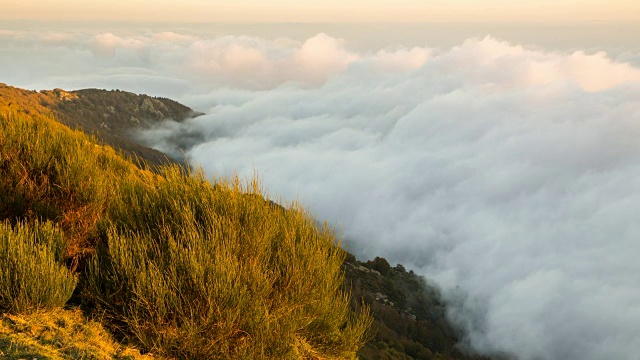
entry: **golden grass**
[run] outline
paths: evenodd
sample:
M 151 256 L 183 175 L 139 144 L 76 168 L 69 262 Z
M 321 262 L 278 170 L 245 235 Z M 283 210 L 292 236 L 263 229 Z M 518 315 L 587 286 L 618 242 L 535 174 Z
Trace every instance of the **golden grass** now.
M 84 133 L 72 130 L 47 117 L 20 115 L 18 112 L 0 116 L 0 219 L 41 219 L 53 221 L 64 231 L 68 241 L 67 255 L 71 258 L 82 255 L 94 248 L 92 241 L 96 236 L 97 223 L 101 220 L 110 198 L 116 197 L 118 182 L 132 177 L 144 182 L 153 177 L 150 172 L 141 170 L 131 163 L 120 157 L 109 147 L 98 145 L 95 139 L 87 137 Z
M 52 360 L 65 359 L 154 359 L 149 355 L 141 355 L 139 351 L 133 348 L 122 346 L 115 342 L 101 324 L 95 321 L 90 321 L 85 318 L 80 310 L 58 310 L 47 312 L 37 312 L 27 315 L 18 315 L 4 314 L 0 315 L 0 359 L 48 359 Z

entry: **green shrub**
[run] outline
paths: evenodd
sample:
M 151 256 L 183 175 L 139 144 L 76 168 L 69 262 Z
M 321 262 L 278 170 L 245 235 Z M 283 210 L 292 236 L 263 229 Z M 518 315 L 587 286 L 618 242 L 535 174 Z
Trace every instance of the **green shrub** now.
M 340 269 L 344 256 L 330 230 L 317 228 L 313 220 L 295 204 L 286 209 L 263 198 L 255 183 L 244 187 L 238 179 L 210 184 L 202 173 L 190 174 L 177 167 L 167 167 L 162 173 L 164 180 L 152 187 L 133 182 L 122 184 L 120 200 L 114 203 L 109 215 L 111 220 L 103 229 L 105 242 L 89 266 L 85 291 L 123 333 L 133 337 L 146 349 L 179 358 L 275 359 L 298 358 L 352 358 L 364 341 L 364 335 L 371 321 L 366 311 L 357 316 L 349 308 L 349 295 L 341 291 L 343 275 Z
M 131 163 L 118 156 L 113 149 L 98 145 L 95 140 L 78 131 L 74 131 L 49 118 L 14 114 L 0 115 L 0 220 L 11 219 L 51 220 L 60 226 L 69 240 L 68 256 L 71 257 L 91 249 L 90 238 L 96 235 L 96 226 L 108 204 L 108 199 L 113 197 L 117 191 L 117 184 L 123 178 L 144 174 Z
M 379 257 L 377 257 L 373 260 L 371 260 L 366 263 L 366 266 L 375 270 L 379 272 L 381 275 L 386 276 L 390 274 L 391 272 L 391 267 L 389 263 L 388 263 L 386 259 Z
M 71 296 L 76 286 L 76 278 L 65 266 L 63 261 L 66 244 L 60 231 L 56 229 L 49 223 L 43 224 L 36 222 L 31 225 L 19 223 L 12 227 L 8 222 L 2 222 L 0 226 L 0 311 L 18 313 L 28 312 L 41 309 L 58 307 L 64 305 Z

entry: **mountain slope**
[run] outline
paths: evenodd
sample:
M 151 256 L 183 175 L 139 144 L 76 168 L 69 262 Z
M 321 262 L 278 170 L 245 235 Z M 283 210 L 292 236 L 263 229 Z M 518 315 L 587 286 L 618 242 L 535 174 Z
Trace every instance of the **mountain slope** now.
M 400 263 L 392 268 L 384 258 L 379 257 L 366 262 L 357 261 L 353 255 L 348 255 L 343 266 L 345 273 L 345 284 L 351 291 L 354 301 L 353 305 L 356 309 L 359 305 L 356 301 L 361 300 L 368 305 L 374 319 L 372 327 L 373 337 L 358 353 L 360 360 L 399 359 L 441 359 L 489 360 L 488 357 L 477 356 L 463 353 L 457 347 L 459 333 L 451 326 L 446 317 L 446 304 L 439 294 L 438 290 L 412 271 L 407 271 Z
M 111 91 L 95 89 L 87 89 L 69 92 L 61 89 L 47 90 L 36 92 L 13 87 L 0 83 L 0 108 L 21 113 L 53 116 L 68 127 L 82 129 L 86 134 L 96 135 L 101 141 L 118 149 L 132 157 L 139 157 L 152 165 L 175 162 L 179 162 L 183 159 L 172 159 L 163 153 L 140 144 L 135 137 L 136 132 L 166 119 L 180 121 L 201 115 L 188 107 L 166 98 L 156 98 L 145 95 L 139 95 L 119 90 Z

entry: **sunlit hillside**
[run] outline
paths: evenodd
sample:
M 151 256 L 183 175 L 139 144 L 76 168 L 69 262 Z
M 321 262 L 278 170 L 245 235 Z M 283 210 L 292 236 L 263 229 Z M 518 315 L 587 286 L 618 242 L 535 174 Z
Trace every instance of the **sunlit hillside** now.
M 295 203 L 284 208 L 268 200 L 256 183 L 234 179 L 209 179 L 202 174 L 173 165 L 151 171 L 141 170 L 108 147 L 51 119 L 51 114 L 36 104 L 32 110 L 12 112 L 5 107 L 0 118 L 0 213 L 2 224 L 0 239 L 0 309 L 4 315 L 0 350 L 10 356 L 54 357 L 54 352 L 67 351 L 67 345 L 41 338 L 55 338 L 53 327 L 44 335 L 15 324 L 52 321 L 57 324 L 75 321 L 86 324 L 75 311 L 53 321 L 65 308 L 78 307 L 95 320 L 84 327 L 88 329 L 100 322 L 112 335 L 96 331 L 107 339 L 112 336 L 127 344 L 155 355 L 187 359 L 202 358 L 352 358 L 363 344 L 371 320 L 366 310 L 355 314 L 350 307 L 350 295 L 342 290 L 344 252 L 338 246 L 338 240 L 328 228 L 318 228 L 314 220 Z M 22 340 L 10 331 L 24 328 L 24 335 L 34 337 L 33 341 Z M 92 359 L 119 355 L 118 346 L 108 355 L 86 355 Z

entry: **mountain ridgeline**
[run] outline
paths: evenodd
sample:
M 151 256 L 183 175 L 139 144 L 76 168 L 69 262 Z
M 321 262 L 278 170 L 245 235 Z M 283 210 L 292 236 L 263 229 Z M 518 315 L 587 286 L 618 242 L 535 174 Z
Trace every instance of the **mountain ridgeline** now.
M 85 89 L 76 91 L 66 91 L 61 89 L 47 90 L 39 92 L 16 88 L 0 83 L 0 108 L 27 114 L 50 114 L 57 120 L 73 129 L 78 129 L 97 137 L 104 143 L 118 149 L 131 158 L 140 158 L 150 165 L 157 165 L 179 161 L 183 159 L 172 159 L 163 153 L 140 144 L 135 137 L 136 130 L 148 128 L 165 119 L 171 119 L 175 121 L 183 121 L 188 118 L 200 116 L 201 114 L 173 100 L 136 94 L 118 90 Z
M 445 319 L 446 304 L 425 280 L 400 265 L 392 267 L 382 257 L 362 263 L 341 249 L 332 229 L 320 226 L 298 203 L 278 205 L 264 196 L 256 181 L 237 179 L 211 179 L 155 150 L 139 145 L 131 134 L 165 119 L 180 121 L 200 114 L 175 101 L 124 92 L 89 89 L 70 92 L 59 90 L 34 92 L 0 84 L 0 351 L 0 358 L 65 359 L 69 358 L 122 359 L 163 358 L 276 359 L 482 359 L 458 350 L 458 334 Z

